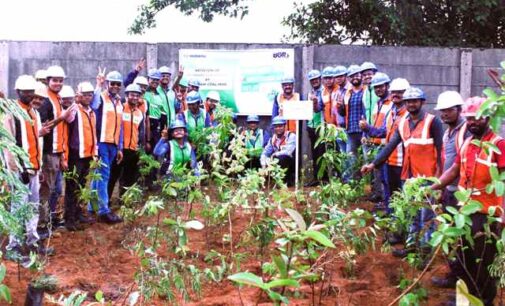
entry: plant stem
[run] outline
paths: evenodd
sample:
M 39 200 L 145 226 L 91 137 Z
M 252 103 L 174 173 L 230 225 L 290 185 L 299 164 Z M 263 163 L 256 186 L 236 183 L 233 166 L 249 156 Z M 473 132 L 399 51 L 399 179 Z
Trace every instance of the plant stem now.
M 229 230 L 230 240 L 230 253 L 233 258 L 233 237 L 232 226 L 231 211 L 231 207 L 228 211 Z
M 153 242 L 153 248 L 156 249 L 156 245 L 158 234 L 159 225 L 160 221 L 160 216 L 161 212 L 158 212 L 157 216 L 157 220 L 155 232 L 155 236 Z

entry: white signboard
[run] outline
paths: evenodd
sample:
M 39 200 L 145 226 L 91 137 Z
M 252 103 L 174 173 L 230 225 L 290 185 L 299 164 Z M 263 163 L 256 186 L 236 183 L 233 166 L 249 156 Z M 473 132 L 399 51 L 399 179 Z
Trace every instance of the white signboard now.
M 290 101 L 283 104 L 283 117 L 287 120 L 313 120 L 313 101 Z
M 271 115 L 275 95 L 282 91 L 280 82 L 283 77 L 294 77 L 294 49 L 265 49 L 243 50 L 218 50 L 180 49 L 179 54 L 179 63 L 184 69 L 184 77 L 188 80 L 196 80 L 200 82 L 200 91 L 204 99 L 207 92 L 214 90 L 219 91 L 221 98 L 221 103 L 231 108 L 240 115 L 254 114 L 259 115 Z

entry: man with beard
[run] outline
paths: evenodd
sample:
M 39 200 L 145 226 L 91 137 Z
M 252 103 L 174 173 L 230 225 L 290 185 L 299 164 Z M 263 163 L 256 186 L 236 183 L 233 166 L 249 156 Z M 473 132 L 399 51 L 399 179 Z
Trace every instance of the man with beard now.
M 29 204 L 32 208 L 33 215 L 23 225 L 25 229 L 26 240 L 22 243 L 27 246 L 28 251 L 33 251 L 37 253 L 49 255 L 53 253 L 53 249 L 45 248 L 39 242 L 39 236 L 37 232 L 37 226 L 39 215 L 39 172 L 42 162 L 42 145 L 39 136 L 39 129 L 42 127 L 39 113 L 31 107 L 31 102 L 33 98 L 36 82 L 32 76 L 22 75 L 15 81 L 15 89 L 18 96 L 17 104 L 30 120 L 22 116 L 16 116 L 11 114 L 7 114 L 4 119 L 4 126 L 15 140 L 17 145 L 27 153 L 27 163 L 21 161 L 21 169 L 18 168 L 15 158 L 9 150 L 4 150 L 4 155 L 6 159 L 8 169 L 13 172 L 18 174 L 21 181 L 25 184 L 29 191 L 23 194 L 22 199 L 14 200 L 11 204 L 11 213 L 15 215 L 21 204 Z M 6 257 L 11 260 L 20 261 L 24 265 L 29 263 L 28 253 L 26 249 L 22 247 L 21 242 L 16 236 L 10 234 Z
M 460 94 L 455 91 L 445 91 L 439 95 L 435 109 L 440 112 L 442 121 L 449 126 L 444 133 L 444 160 L 443 167 L 444 173 L 453 165 L 458 153 L 466 138 L 471 136 L 470 130 L 468 131 L 465 119 L 461 116 L 462 106 L 464 102 Z M 450 271 L 444 278 L 432 277 L 432 283 L 437 286 L 444 288 L 455 288 L 458 274 L 461 268 L 457 261 L 452 260 L 448 262 Z M 458 190 L 459 175 L 443 189 L 442 198 L 442 203 L 444 207 L 451 206 L 457 208 L 457 200 L 453 194 Z
M 375 93 L 372 86 L 370 86 L 373 77 L 378 70 L 375 64 L 371 62 L 365 62 L 360 66 L 361 70 L 363 87 L 364 87 L 363 101 L 365 109 L 365 116 L 368 121 L 368 124 L 373 124 L 372 115 L 374 109 L 379 99 L 379 98 Z
M 404 150 L 404 155 L 401 179 L 405 180 L 409 178 L 440 176 L 442 165 L 443 129 L 441 120 L 434 116 L 424 111 L 423 108 L 426 98 L 424 92 L 418 88 L 411 87 L 405 91 L 403 97 L 408 113 L 400 119 L 398 128 L 389 142 L 377 155 L 374 161 L 362 167 L 361 172 L 365 174 L 379 167 L 387 160 L 398 145 L 403 144 Z M 395 249 L 392 254 L 399 257 L 405 257 L 410 252 L 415 250 L 414 242 L 416 237 L 424 229 L 425 225 L 433 219 L 434 215 L 433 211 L 429 208 L 421 208 L 410 227 L 407 248 L 403 249 Z M 428 242 L 434 229 L 434 225 L 430 224 L 429 228 L 425 229 L 424 235 L 418 239 L 420 244 L 419 246 L 422 252 L 426 255 L 431 251 Z
M 122 85 L 122 77 L 120 73 L 116 71 L 110 71 L 105 78 L 102 71 L 97 76 L 97 84 L 91 107 L 96 112 L 96 124 L 98 147 L 98 154 L 102 164 L 100 168 L 97 170 L 100 175 L 100 179 L 92 182 L 92 189 L 96 191 L 98 195 L 98 221 L 110 224 L 122 222 L 120 217 L 110 210 L 109 205 L 108 184 L 110 177 L 110 169 L 115 159 L 119 164 L 123 159 L 123 134 L 122 117 L 123 107 L 119 93 Z M 107 89 L 103 90 L 104 82 L 107 82 Z M 88 210 L 93 213 L 93 208 L 89 206 Z
M 323 123 L 323 115 L 321 111 L 323 108 L 322 87 L 321 80 L 322 82 L 321 73 L 317 70 L 311 70 L 308 74 L 308 79 L 312 89 L 309 98 L 313 103 L 313 119 L 307 122 L 307 131 L 310 142 L 311 153 L 312 157 L 313 177 L 312 181 L 306 183 L 306 187 L 318 186 L 319 182 L 317 176 L 319 169 L 318 158 L 324 154 L 324 144 L 315 145 L 319 137 L 317 133 L 317 128 Z
M 291 77 L 286 77 L 281 80 L 281 84 L 283 92 L 275 96 L 273 104 L 272 114 L 272 118 L 279 116 L 283 116 L 283 112 L 284 104 L 293 101 L 300 101 L 300 95 L 294 91 L 294 84 L 295 80 Z M 296 128 L 297 120 L 287 120 L 287 130 L 293 133 L 296 133 Z
M 494 190 L 490 194 L 486 190 L 486 186 L 492 182 L 491 169 L 497 170 L 498 175 L 503 175 L 505 168 L 505 140 L 491 131 L 489 124 L 490 117 L 478 117 L 478 112 L 486 98 L 474 97 L 467 100 L 463 108 L 462 115 L 466 117 L 467 127 L 472 136 L 465 140 L 453 164 L 443 174 L 440 178 L 440 183 L 432 185 L 432 189 L 441 190 L 452 183 L 459 176 L 458 188 L 469 190 L 471 200 L 480 202 L 482 209 L 471 215 L 471 236 L 473 241 L 468 240 L 463 235 L 462 242 L 457 251 L 456 258 L 465 269 L 459 269 L 457 277 L 465 281 L 470 293 L 483 301 L 484 305 L 492 305 L 497 292 L 496 281 L 489 274 L 488 267 L 492 264 L 497 253 L 496 244 L 496 237 L 500 236 L 501 228 L 500 219 L 489 219 L 493 217 L 503 217 L 503 210 L 505 206 L 504 197 L 496 194 Z M 490 148 L 485 149 L 486 143 L 490 143 L 497 147 L 500 153 Z M 485 234 L 489 230 L 493 235 Z

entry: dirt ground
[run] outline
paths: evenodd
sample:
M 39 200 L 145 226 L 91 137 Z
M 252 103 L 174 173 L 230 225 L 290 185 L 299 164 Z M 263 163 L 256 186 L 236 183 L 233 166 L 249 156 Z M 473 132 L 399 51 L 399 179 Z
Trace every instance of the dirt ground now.
M 56 292 L 50 294 L 56 298 L 63 294 L 67 295 L 77 289 L 88 293 L 90 303 L 97 289 L 103 291 L 107 301 L 111 301 L 113 305 L 125 305 L 128 294 L 136 288 L 133 279 L 139 261 L 136 256 L 122 246 L 122 242 L 130 229 L 123 224 L 111 225 L 96 223 L 80 232 L 59 231 L 50 239 L 50 245 L 55 248 L 56 254 L 50 258 L 45 272 L 55 275 L 60 281 Z M 321 305 L 387 305 L 401 292 L 397 287 L 402 274 L 413 278 L 420 271 L 414 271 L 403 261 L 380 251 L 380 243 L 377 242 L 377 250 L 358 257 L 355 276 L 351 279 L 344 277 L 344 262 L 335 256 L 326 266 L 327 279 L 322 288 L 320 282 L 316 286 L 316 302 L 322 297 Z M 204 282 L 202 290 L 202 299 L 198 300 L 194 296 L 189 304 L 180 300 L 180 305 L 266 305 L 271 305 L 268 298 L 260 293 L 259 289 L 244 287 L 240 290 L 228 280 L 218 283 Z M 14 305 L 23 305 L 28 282 L 33 277 L 33 273 L 21 268 L 19 278 L 17 264 L 5 260 L 7 268 L 6 284 L 11 290 Z M 439 305 L 452 294 L 452 290 L 435 288 L 430 283 L 430 278 L 434 275 L 442 276 L 446 271 L 443 258 L 437 258 L 434 264 L 421 283 L 428 291 L 429 298 L 423 305 Z M 205 229 L 201 231 L 189 230 L 189 246 L 192 252 L 199 252 L 202 259 L 208 251 Z M 236 252 L 249 252 L 250 256 L 242 264 L 241 271 L 260 272 L 260 259 L 243 247 L 239 247 Z M 310 305 L 311 301 L 310 287 L 302 284 L 300 297 L 289 297 L 290 305 Z M 233 236 L 237 237 L 243 232 L 249 221 L 249 217 L 237 212 L 233 221 Z M 210 246 L 223 254 L 229 252 L 228 247 L 219 241 L 220 236 L 214 232 L 210 235 L 216 239 Z M 145 305 L 169 305 L 169 302 L 155 299 Z M 146 218 L 140 221 L 145 224 L 154 223 L 154 219 Z M 203 259 L 193 264 L 204 267 Z M 223 231 L 227 231 L 227 226 L 223 226 Z

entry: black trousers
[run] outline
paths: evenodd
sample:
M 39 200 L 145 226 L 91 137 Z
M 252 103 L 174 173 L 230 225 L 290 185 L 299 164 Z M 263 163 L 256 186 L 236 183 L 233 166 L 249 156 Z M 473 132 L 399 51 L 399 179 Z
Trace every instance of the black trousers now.
M 401 179 L 402 167 L 398 166 L 387 165 L 387 177 L 389 185 L 389 195 L 392 196 L 394 191 L 400 191 L 402 188 L 402 181 Z
M 78 194 L 81 188 L 86 185 L 86 177 L 89 172 L 90 163 L 92 159 L 91 157 L 87 158 L 78 158 L 79 154 L 78 152 L 70 152 L 69 157 L 68 165 L 69 171 L 73 171 L 75 169 L 77 176 L 76 180 L 68 178 L 65 181 L 65 195 L 64 204 L 65 208 L 64 215 L 65 223 L 69 225 L 75 224 L 82 212 L 78 198 Z
M 138 163 L 139 159 L 139 155 L 137 151 L 127 149 L 123 149 L 123 159 L 121 163 L 117 165 L 116 159 L 112 164 L 109 181 L 108 182 L 108 189 L 109 199 L 111 199 L 113 191 L 117 181 L 119 178 L 120 190 L 120 197 L 124 192 L 126 188 L 132 186 L 138 180 L 139 176 Z
M 493 305 L 493 301 L 497 293 L 496 280 L 489 275 L 488 266 L 492 264 L 497 253 L 496 244 L 496 239 L 482 235 L 475 237 L 476 233 L 485 233 L 484 226 L 487 222 L 487 215 L 480 213 L 476 213 L 471 216 L 472 223 L 472 227 L 471 231 L 474 238 L 474 247 L 467 241 L 463 239 L 462 246 L 457 251 L 457 260 L 463 265 L 465 269 L 461 269 L 459 277 L 464 280 L 471 294 L 481 299 L 485 305 Z M 490 225 L 490 230 L 500 237 L 501 233 L 500 225 L 496 222 Z
M 320 143 L 317 147 L 315 145 L 319 137 L 315 128 L 307 127 L 307 130 L 311 145 L 311 151 L 313 166 L 313 172 L 314 180 L 317 180 L 317 175 L 319 171 L 320 167 L 318 161 L 321 156 L 325 153 L 325 148 L 324 143 Z M 327 180 L 327 173 L 325 173 L 322 178 Z M 337 144 L 336 147 L 338 151 L 339 149 L 338 145 Z
M 279 164 L 283 169 L 287 169 L 285 178 L 285 182 L 289 185 L 293 185 L 294 184 L 295 176 L 295 159 L 292 157 L 286 155 L 282 155 L 280 156 L 275 156 L 276 160 L 277 158 L 279 162 Z

